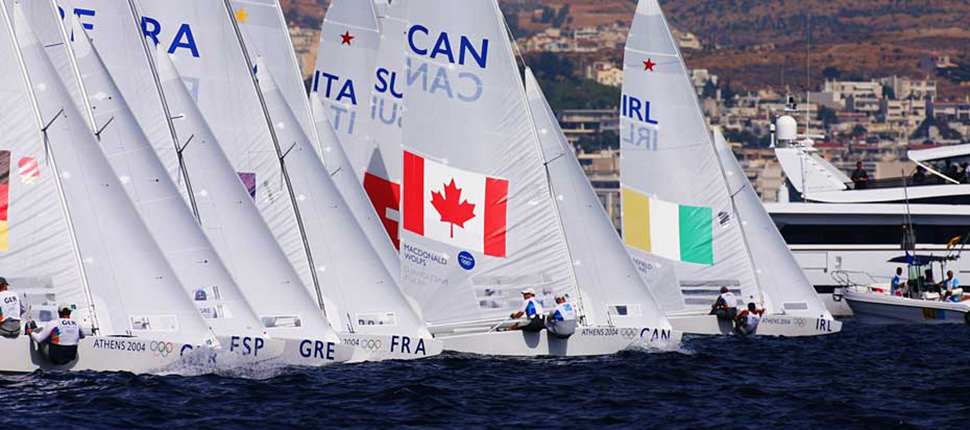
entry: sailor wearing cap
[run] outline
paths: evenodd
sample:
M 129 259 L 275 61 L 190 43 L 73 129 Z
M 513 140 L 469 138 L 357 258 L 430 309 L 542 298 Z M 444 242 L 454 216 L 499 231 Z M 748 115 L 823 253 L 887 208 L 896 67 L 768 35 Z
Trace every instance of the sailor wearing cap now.
M 60 306 L 58 313 L 59 317 L 47 322 L 41 330 L 35 331 L 28 327 L 27 332 L 35 342 L 39 343 L 41 352 L 53 365 L 63 365 L 69 363 L 77 358 L 77 347 L 80 341 L 84 336 L 76 322 L 70 319 L 72 311 L 68 306 Z
M 555 309 L 551 312 L 546 321 L 546 327 L 549 332 L 558 337 L 562 338 L 566 338 L 572 335 L 575 331 L 578 322 L 575 307 L 567 301 L 566 295 L 559 295 L 555 297 L 556 305 Z
M 0 335 L 7 337 L 18 337 L 21 332 L 21 316 L 27 311 L 23 300 L 20 294 L 8 290 L 9 285 L 7 281 L 4 277 L 0 277 Z
M 523 309 L 510 315 L 510 319 L 524 319 L 527 321 L 518 323 L 510 329 L 513 330 L 521 330 L 531 332 L 539 332 L 544 328 L 543 317 L 544 312 L 541 303 L 535 297 L 535 291 L 531 288 L 527 288 L 521 291 L 523 298 Z

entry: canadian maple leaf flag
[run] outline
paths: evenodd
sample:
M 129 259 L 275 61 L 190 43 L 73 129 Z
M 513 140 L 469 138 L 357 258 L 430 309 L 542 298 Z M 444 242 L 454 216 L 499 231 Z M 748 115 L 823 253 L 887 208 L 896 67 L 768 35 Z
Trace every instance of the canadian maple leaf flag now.
M 457 247 L 479 252 L 489 256 L 506 257 L 506 235 L 508 180 L 488 176 L 455 168 L 426 159 L 418 155 L 404 151 L 403 202 L 404 229 L 416 234 Z

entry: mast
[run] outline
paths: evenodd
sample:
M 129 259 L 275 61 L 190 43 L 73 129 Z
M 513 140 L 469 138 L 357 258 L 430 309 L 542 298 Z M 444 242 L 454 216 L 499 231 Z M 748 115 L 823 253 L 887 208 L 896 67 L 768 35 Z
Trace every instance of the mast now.
M 19 41 L 4 4 L 0 1 L 0 14 L 11 35 L 11 40 L 15 45 L 13 50 L 17 58 L 17 62 L 26 87 L 26 93 L 31 102 L 37 123 L 44 140 L 44 151 L 51 165 L 51 169 L 54 174 L 54 183 L 65 218 L 66 224 L 70 237 L 84 293 L 92 323 L 92 333 L 98 334 L 100 326 L 83 260 L 80 253 L 80 249 L 67 202 L 60 180 L 60 174 L 55 161 L 53 153 L 50 149 L 50 144 L 47 131 L 51 124 L 59 118 L 63 112 L 58 112 L 49 123 L 45 123 L 41 113 L 39 105 L 32 90 L 33 86 L 26 68 L 21 50 Z
M 179 165 L 180 172 L 185 182 L 186 190 L 192 211 L 198 223 L 201 224 L 201 218 L 193 189 L 187 168 L 184 162 L 183 152 L 192 139 L 192 136 L 183 144 L 180 142 L 166 98 L 159 77 L 157 67 L 154 61 L 147 39 L 142 35 L 138 25 L 140 15 L 137 10 L 134 0 L 128 0 L 129 7 L 132 14 L 132 21 L 135 25 L 136 33 L 141 39 L 151 72 L 165 117 L 172 139 L 173 145 L 176 152 Z
M 256 93 L 271 137 L 277 154 L 288 195 L 291 201 L 294 214 L 304 247 L 320 310 L 326 315 L 325 304 L 319 279 L 314 262 L 303 219 L 300 213 L 298 201 L 294 192 L 285 161 L 285 157 L 290 151 L 283 152 L 263 95 L 259 87 L 253 68 L 253 63 L 244 42 L 241 31 L 236 21 L 230 0 L 224 0 L 224 4 L 235 34 L 237 41 L 247 65 L 254 89 Z
M 63 22 L 58 26 L 58 30 L 61 35 L 61 39 L 64 44 L 71 67 L 78 86 L 80 96 L 83 102 L 82 105 L 84 112 L 88 117 L 88 121 L 95 136 L 100 142 L 100 135 L 93 111 L 90 103 L 88 94 L 82 78 L 76 58 L 73 50 L 70 46 L 71 39 L 67 33 Z M 51 0 L 52 11 L 56 15 L 59 7 L 56 3 L 56 0 Z M 69 14 L 65 12 L 65 19 L 70 21 L 73 11 Z
M 526 100 L 525 109 L 530 125 L 529 129 L 535 144 L 535 148 L 543 165 L 549 192 L 549 196 L 556 213 L 555 217 L 558 235 L 564 246 L 568 260 L 568 271 L 575 286 L 581 318 L 585 323 L 585 310 L 583 304 L 582 290 L 579 285 L 578 277 L 575 272 L 574 261 L 566 238 L 558 204 L 548 170 L 547 161 L 543 152 L 539 136 L 535 126 L 535 121 L 531 108 L 527 102 L 528 98 L 523 85 L 520 84 L 516 86 L 522 100 Z M 492 0 L 492 3 L 501 26 L 506 30 L 511 48 L 517 48 L 514 41 L 515 40 L 496 0 Z M 511 63 L 517 64 L 514 54 L 510 48 Z M 608 322 L 612 325 L 612 321 L 607 313 Z

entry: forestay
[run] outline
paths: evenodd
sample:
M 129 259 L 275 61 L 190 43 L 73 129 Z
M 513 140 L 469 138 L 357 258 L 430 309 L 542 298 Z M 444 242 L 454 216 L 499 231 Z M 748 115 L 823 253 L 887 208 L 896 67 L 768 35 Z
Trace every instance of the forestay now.
M 295 59 L 286 24 L 278 4 L 275 0 L 250 1 L 232 1 L 233 13 L 251 57 L 260 59 L 277 80 L 277 84 L 289 107 L 293 112 L 314 149 L 322 148 L 326 143 L 321 140 L 334 134 L 329 130 L 316 130 L 301 75 Z M 332 154 L 320 151 L 335 184 L 367 236 L 369 242 L 379 254 L 382 261 L 396 283 L 400 268 L 399 256 L 389 241 L 352 168 L 340 169 Z M 334 58 L 329 61 L 340 62 L 341 58 Z
M 73 30 L 70 44 L 76 57 L 81 80 L 84 84 L 86 101 L 93 115 L 92 130 L 97 133 L 98 140 L 105 155 L 146 225 L 197 308 L 216 334 L 227 336 L 262 329 L 255 314 L 243 297 L 225 266 L 214 250 L 136 121 L 124 97 L 118 89 L 78 20 L 72 16 Z
M 558 202 L 558 210 L 580 288 L 584 313 L 589 325 L 613 325 L 669 329 L 670 325 L 630 259 L 617 233 L 585 175 L 542 92 L 531 70 L 526 68 L 526 90 L 545 159 L 551 187 Z
M 408 118 L 403 122 L 402 139 L 405 151 L 402 196 L 403 226 L 401 237 L 402 281 L 406 291 L 420 303 L 426 320 L 433 326 L 490 326 L 521 306 L 520 290 L 532 286 L 542 301 L 551 308 L 553 295 L 578 292 L 548 183 L 539 145 L 500 10 L 496 1 L 457 2 L 450 0 L 429 0 L 408 3 L 408 47 L 406 59 Z
M 428 333 L 375 252 L 368 243 L 364 232 L 354 218 L 306 136 L 298 125 L 295 116 L 286 103 L 270 71 L 261 60 L 257 64 L 259 85 L 276 134 L 280 142 L 285 144 L 284 160 L 298 205 L 322 289 L 327 317 L 338 331 L 373 334 L 395 334 L 406 333 L 429 337 Z
M 268 333 L 279 338 L 299 338 L 336 339 L 335 335 L 308 290 L 303 284 L 263 221 L 247 190 L 242 185 L 214 135 L 208 126 L 164 48 L 158 47 L 154 56 L 159 78 L 176 133 L 181 139 L 189 142 L 183 153 L 185 167 L 195 187 L 201 222 L 223 259 L 229 266 L 245 296 L 259 316 Z
M 750 247 L 757 275 L 765 294 L 765 306 L 769 314 L 785 314 L 815 318 L 832 319 L 831 315 L 794 258 L 776 227 L 734 156 L 719 129 L 714 131 L 714 140 L 717 146 L 720 162 L 723 167 L 738 219 L 742 220 L 743 231 Z
M 142 221 L 96 141 L 36 38 L 19 6 L 14 6 L 16 34 L 23 54 L 23 63 L 34 99 L 37 124 L 48 125 L 45 137 L 56 165 L 92 294 L 100 332 L 105 335 L 132 334 L 143 336 L 164 332 L 168 338 L 195 344 L 211 344 L 212 338 L 202 319 L 183 290 L 177 277 Z
M 707 125 L 677 46 L 656 0 L 641 0 L 638 5 L 625 50 L 623 87 L 620 111 L 620 130 L 623 238 L 636 265 L 659 298 L 665 312 L 707 312 L 721 287 L 728 287 L 745 302 L 762 300 L 739 223 L 735 216 Z M 675 276 L 679 284 L 670 282 Z
M 80 262 L 73 240 L 73 232 L 66 216 L 64 202 L 59 193 L 53 163 L 37 124 L 33 107 L 22 77 L 9 27 L 5 23 L 0 31 L 0 104 L 0 191 L 0 237 L 0 270 L 16 292 L 26 293 L 35 316 L 44 310 L 52 316 L 57 304 L 76 305 L 75 318 L 85 327 L 91 327 L 93 323 Z
M 136 0 L 139 18 L 146 36 L 162 46 L 176 61 L 182 78 L 235 170 L 246 185 L 262 216 L 299 275 L 303 285 L 313 286 L 314 282 L 302 237 L 282 173 L 280 162 L 267 126 L 258 95 L 233 22 L 235 17 L 222 1 L 168 0 Z

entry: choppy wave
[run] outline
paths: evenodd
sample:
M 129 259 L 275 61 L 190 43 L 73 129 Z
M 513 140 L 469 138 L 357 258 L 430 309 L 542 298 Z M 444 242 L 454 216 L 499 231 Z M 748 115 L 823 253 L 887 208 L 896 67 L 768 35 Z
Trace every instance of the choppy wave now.
M 25 428 L 56 427 L 104 428 L 253 427 L 371 428 L 402 427 L 426 428 L 577 427 L 702 429 L 881 428 L 969 428 L 970 424 L 970 326 L 869 326 L 847 323 L 843 333 L 829 337 L 789 339 L 718 337 L 688 337 L 681 352 L 629 351 L 610 357 L 517 359 L 451 354 L 423 361 L 370 363 L 315 369 L 247 369 L 193 377 L 169 376 L 141 376 L 119 373 L 68 373 L 48 372 L 0 377 L 0 401 L 4 403 L 3 422 Z

